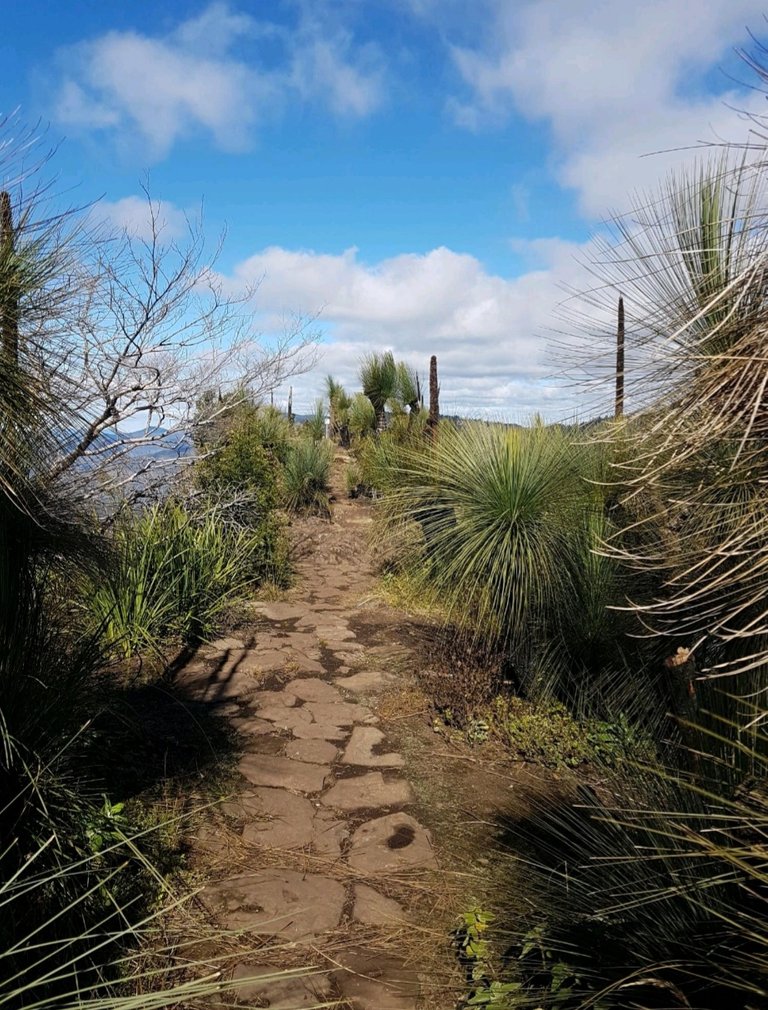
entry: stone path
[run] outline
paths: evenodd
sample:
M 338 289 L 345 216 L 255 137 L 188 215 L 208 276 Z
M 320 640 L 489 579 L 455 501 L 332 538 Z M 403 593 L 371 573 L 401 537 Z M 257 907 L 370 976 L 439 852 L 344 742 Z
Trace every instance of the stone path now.
M 429 833 L 414 816 L 414 793 L 405 775 L 403 757 L 393 750 L 376 714 L 376 697 L 395 679 L 358 640 L 350 624 L 355 604 L 372 582 L 371 562 L 365 550 L 367 506 L 344 500 L 339 492 L 333 523 L 314 523 L 314 546 L 299 563 L 298 584 L 288 602 L 260 603 L 254 644 L 231 637 L 213 643 L 178 674 L 178 681 L 192 697 L 205 700 L 241 734 L 244 750 L 239 766 L 243 788 L 222 807 L 228 826 L 248 854 L 245 868 L 239 860 L 236 873 L 225 873 L 207 884 L 200 897 L 223 928 L 244 931 L 264 941 L 258 962 L 238 964 L 234 977 L 250 979 L 240 990 L 238 1000 L 282 1010 L 322 1006 L 368 1010 L 412 1010 L 417 1006 L 418 984 L 415 969 L 376 940 L 408 925 L 408 889 L 437 869 Z M 285 942 L 293 943 L 294 963 L 319 965 L 317 974 L 273 979 L 267 976 L 286 967 Z M 211 852 L 225 850 L 220 820 L 202 828 L 196 845 Z

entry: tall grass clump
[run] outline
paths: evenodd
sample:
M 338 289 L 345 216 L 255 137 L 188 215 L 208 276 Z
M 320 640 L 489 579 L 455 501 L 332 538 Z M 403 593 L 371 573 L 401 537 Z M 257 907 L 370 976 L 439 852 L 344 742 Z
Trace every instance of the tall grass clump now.
M 114 531 L 113 548 L 116 561 L 111 571 L 92 583 L 87 605 L 108 647 L 127 658 L 147 652 L 160 656 L 174 639 L 195 644 L 215 631 L 217 619 L 263 577 L 266 563 L 263 532 L 227 522 L 227 511 L 210 500 L 193 512 L 172 501 L 153 506 L 139 515 L 124 518 Z
M 326 408 L 322 399 L 318 399 L 315 404 L 314 410 L 307 421 L 304 424 L 303 428 L 305 436 L 315 441 L 321 441 L 325 436 L 325 426 Z
M 505 927 L 499 941 L 507 952 L 506 994 L 499 1007 L 508 1010 L 590 1007 L 603 1010 L 695 1008 L 699 1010 L 756 1010 L 768 1005 L 768 921 L 766 903 L 766 768 L 764 743 L 749 753 L 755 779 L 726 794 L 709 774 L 681 775 L 677 766 L 624 766 L 620 772 L 602 771 L 600 795 L 582 786 L 575 798 L 531 798 L 532 812 L 524 820 L 501 822 L 500 837 L 511 859 L 506 894 L 498 905 Z M 717 763 L 704 749 L 700 771 Z M 739 727 L 722 723 L 719 731 L 731 736 Z
M 76 853 L 52 871 L 45 869 L 50 838 L 28 852 L 25 864 L 18 871 L 0 879 L 0 964 L 0 1006 L 13 1010 L 33 1007 L 54 1010 L 128 1010 L 197 1005 L 215 998 L 230 1000 L 246 979 L 228 982 L 224 978 L 233 958 L 216 929 L 206 929 L 209 942 L 220 940 L 221 953 L 200 955 L 200 923 L 195 923 L 191 912 L 196 892 L 176 893 L 163 881 L 161 873 L 143 854 L 147 834 L 127 832 L 116 824 L 99 826 L 103 834 L 99 850 Z M 62 909 L 51 908 L 50 893 L 68 894 L 70 898 Z M 183 922 L 191 935 L 179 935 Z M 273 978 L 279 979 L 283 973 L 275 970 Z
M 286 506 L 291 512 L 330 516 L 330 479 L 333 460 L 333 445 L 329 442 L 312 438 L 298 439 L 292 448 L 285 465 L 283 477 L 284 497 Z
M 604 529 L 604 496 L 594 480 L 601 468 L 601 448 L 579 444 L 571 432 L 537 423 L 527 429 L 475 423 L 456 428 L 444 423 L 435 442 L 415 440 L 398 448 L 388 459 L 380 459 L 372 474 L 386 481 L 382 508 L 385 536 L 397 535 L 398 529 L 416 524 L 420 532 L 421 550 L 417 556 L 405 560 L 412 578 L 422 582 L 441 598 L 448 618 L 489 642 L 505 655 L 520 685 L 529 684 L 537 675 L 545 652 L 561 667 L 581 648 L 587 661 L 586 639 L 613 638 L 604 609 L 614 599 L 618 581 L 614 565 L 593 556 L 591 550 Z M 384 449 L 371 447 L 370 453 L 382 457 Z
M 374 408 L 369 398 L 362 393 L 357 393 L 352 397 L 348 410 L 348 425 L 351 438 L 355 441 L 359 441 L 374 433 L 376 429 L 376 416 Z

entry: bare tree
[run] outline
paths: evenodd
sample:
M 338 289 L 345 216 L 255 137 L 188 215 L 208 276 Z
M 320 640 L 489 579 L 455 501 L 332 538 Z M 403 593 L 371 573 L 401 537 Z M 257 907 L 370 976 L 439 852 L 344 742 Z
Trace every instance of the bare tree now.
M 20 172 L 10 184 L 4 180 L 3 247 L 14 258 L 13 273 L 19 292 L 12 328 L 18 333 L 20 363 L 52 400 L 67 405 L 68 422 L 51 441 L 49 481 L 75 485 L 86 500 L 98 500 L 103 510 L 111 498 L 125 502 L 155 492 L 182 474 L 190 462 L 194 435 L 246 399 L 257 402 L 270 396 L 275 388 L 313 363 L 316 339 L 313 318 L 287 318 L 281 334 L 264 338 L 254 329 L 254 289 L 232 296 L 215 268 L 220 243 L 207 258 L 201 219 L 188 221 L 182 242 L 168 235 L 159 205 L 147 194 L 147 223 L 141 234 L 114 234 L 94 224 L 95 215 L 87 208 L 46 215 L 41 197 L 52 199 L 43 187 L 29 189 L 27 176 Z M 32 144 L 29 133 L 14 134 L 11 120 L 0 126 L 11 133 L 0 146 L 0 172 Z

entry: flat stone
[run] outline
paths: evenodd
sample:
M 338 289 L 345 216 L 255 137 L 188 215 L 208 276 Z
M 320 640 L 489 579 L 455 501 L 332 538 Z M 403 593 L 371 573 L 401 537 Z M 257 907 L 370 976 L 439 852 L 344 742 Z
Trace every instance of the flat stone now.
M 321 803 L 342 810 L 351 810 L 368 808 L 400 806 L 414 802 L 414 796 L 410 784 L 401 778 L 386 782 L 380 772 L 372 772 L 359 776 L 340 780 L 321 797 Z
M 258 710 L 258 715 L 263 719 L 273 723 L 281 729 L 294 731 L 301 725 L 310 725 L 313 721 L 311 712 L 303 707 L 297 708 L 291 708 L 280 705 L 269 705 Z
M 313 659 L 295 652 L 291 657 L 287 668 L 296 673 L 314 675 L 323 674 L 327 671 L 320 660 L 319 655 L 317 659 Z
M 360 952 L 338 954 L 338 960 L 345 969 L 334 973 L 335 980 L 342 994 L 356 1010 L 415 1010 L 418 993 L 418 983 L 415 969 L 407 968 L 401 959 L 376 952 Z
M 246 649 L 246 645 L 242 640 L 232 637 L 223 637 L 204 645 L 204 651 L 209 652 L 218 653 L 236 650 L 241 651 Z
M 267 1007 L 271 1010 L 302 1010 L 325 1004 L 331 994 L 331 983 L 327 974 L 314 972 L 309 974 L 301 968 L 286 974 L 284 969 L 274 966 L 253 966 L 246 964 L 238 964 L 232 974 L 232 980 L 239 984 L 232 992 L 238 1003 L 251 1003 L 258 1001 L 257 1005 Z
M 240 698 L 246 698 L 258 689 L 258 682 L 244 672 L 228 668 L 228 663 L 218 669 L 196 664 L 180 670 L 176 677 L 176 684 L 192 697 L 197 700 L 209 703 L 218 703 Z
M 325 777 L 329 774 L 330 769 L 325 766 L 295 761 L 282 757 L 256 753 L 246 753 L 241 759 L 238 765 L 239 772 L 254 785 L 274 787 L 305 793 L 316 793 L 322 789 Z
M 298 605 L 282 602 L 258 602 L 253 604 L 253 608 L 265 618 L 269 621 L 273 622 L 296 621 L 303 617 L 306 613 L 307 609 L 305 605 Z
M 194 837 L 194 848 L 203 851 L 211 853 L 220 853 L 226 844 L 227 838 L 227 832 L 220 825 L 207 823 L 200 828 Z
M 355 726 L 353 730 L 342 759 L 342 763 L 367 767 L 380 767 L 393 768 L 404 767 L 404 759 L 400 754 L 392 752 L 388 753 L 374 753 L 374 749 L 382 744 L 385 738 L 384 733 L 373 726 Z
M 272 723 L 254 716 L 244 716 L 239 714 L 237 717 L 232 719 L 233 726 L 239 732 L 251 735 L 263 736 L 275 732 L 275 727 Z
M 312 843 L 315 808 L 311 802 L 284 789 L 262 788 L 255 791 L 251 798 L 251 804 L 255 801 L 258 811 L 258 819 L 251 820 L 245 827 L 242 837 L 247 842 L 268 848 L 283 849 L 294 849 L 307 847 Z
M 373 714 L 367 707 L 353 703 L 340 701 L 336 702 L 314 702 L 306 703 L 304 708 L 310 711 L 315 722 L 326 722 L 341 726 L 350 726 L 356 723 L 361 723 Z
M 344 642 L 354 640 L 356 637 L 355 633 L 348 627 L 344 625 L 316 625 L 315 629 L 315 633 L 319 639 L 328 642 Z
M 331 811 L 320 808 L 316 811 L 313 827 L 313 846 L 316 854 L 336 859 L 341 858 L 342 846 L 349 836 L 349 828 L 347 822 L 335 818 Z
M 339 687 L 357 694 L 365 694 L 383 690 L 396 679 L 394 675 L 380 670 L 364 670 L 350 676 L 335 679 L 334 683 Z
M 353 919 L 363 924 L 375 926 L 390 926 L 396 923 L 405 921 L 405 914 L 401 905 L 396 901 L 383 895 L 370 886 L 362 884 L 354 884 L 354 900 Z
M 290 691 L 297 697 L 307 702 L 330 703 L 342 703 L 342 697 L 338 689 L 327 682 L 316 678 L 309 679 L 296 679 L 290 682 Z
M 287 688 L 282 690 L 265 690 L 256 692 L 250 700 L 250 706 L 269 707 L 277 706 L 288 707 L 296 706 L 298 697 Z
M 215 716 L 231 719 L 235 719 L 241 716 L 244 710 L 244 709 L 234 702 L 229 701 L 219 704 L 214 707 L 213 712 Z
M 280 649 L 262 649 L 253 654 L 253 663 L 258 670 L 265 671 L 282 670 L 285 666 L 292 658 L 289 653 Z
M 289 759 L 321 764 L 331 764 L 338 755 L 338 749 L 331 743 L 322 739 L 310 739 L 308 740 L 292 740 L 285 746 L 285 754 Z
M 282 869 L 266 869 L 253 874 L 237 876 L 210 884 L 201 891 L 200 896 L 210 912 L 218 917 L 224 928 L 289 939 L 299 939 L 313 936 L 335 928 L 339 923 L 345 902 L 345 888 L 340 882 L 322 876 Z
M 294 736 L 299 739 L 325 740 L 332 741 L 344 741 L 348 735 L 348 730 L 327 722 L 303 722 L 291 727 Z
M 367 822 L 359 827 L 352 836 L 348 862 L 352 869 L 369 874 L 386 873 L 417 868 L 436 868 L 436 862 L 429 833 L 413 818 L 402 812 L 396 812 Z

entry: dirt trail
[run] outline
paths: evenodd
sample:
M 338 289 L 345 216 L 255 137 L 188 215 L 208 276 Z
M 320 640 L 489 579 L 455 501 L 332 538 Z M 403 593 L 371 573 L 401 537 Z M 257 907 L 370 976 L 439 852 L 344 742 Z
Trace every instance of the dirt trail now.
M 430 834 L 416 816 L 416 796 L 404 762 L 377 711 L 379 697 L 394 688 L 397 666 L 409 657 L 409 628 L 397 625 L 397 614 L 366 625 L 365 602 L 374 583 L 373 560 L 366 547 L 371 507 L 347 499 L 341 489 L 344 461 L 336 460 L 334 522 L 311 520 L 296 525 L 302 541 L 295 588 L 280 602 L 257 603 L 254 636 L 216 641 L 179 672 L 177 681 L 191 697 L 208 702 L 240 735 L 243 749 L 238 768 L 242 781 L 239 791 L 197 834 L 196 851 L 208 854 L 211 878 L 200 896 L 220 926 L 263 939 L 259 957 L 237 965 L 235 975 L 248 978 L 295 965 L 317 965 L 319 971 L 311 976 L 248 982 L 238 999 L 277 1010 L 321 1005 L 370 1010 L 411 1010 L 419 1004 L 419 982 L 413 965 L 393 951 L 392 936 L 412 934 L 421 913 L 415 911 L 439 869 Z

